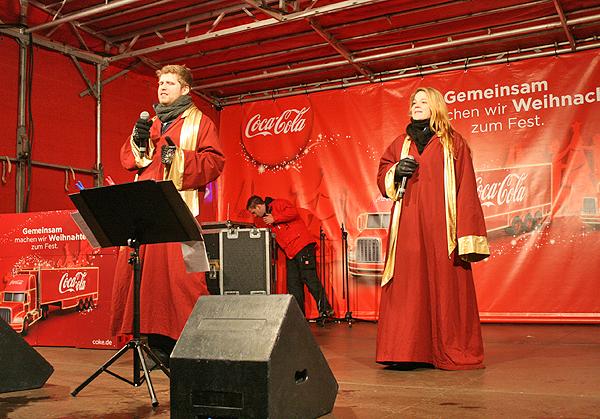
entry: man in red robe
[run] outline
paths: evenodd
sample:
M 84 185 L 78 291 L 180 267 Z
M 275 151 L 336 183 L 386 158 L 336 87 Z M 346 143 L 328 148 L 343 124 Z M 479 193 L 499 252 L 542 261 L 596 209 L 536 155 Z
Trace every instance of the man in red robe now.
M 483 348 L 478 310 L 470 263 L 489 256 L 489 251 L 483 214 L 477 193 L 475 177 L 469 148 L 463 138 L 451 128 L 442 94 L 433 88 L 418 88 L 411 98 L 411 122 L 407 128 L 407 135 L 400 136 L 390 145 L 381 158 L 378 174 L 378 185 L 382 193 L 395 201 L 392 209 L 386 263 L 383 276 L 377 342 L 376 361 L 383 364 L 398 364 L 400 368 L 421 363 L 431 364 L 437 368 L 449 370 L 482 368 Z
M 123 167 L 131 171 L 137 171 L 136 180 L 172 180 L 194 216 L 198 219 L 206 185 L 217 178 L 223 170 L 224 156 L 214 123 L 195 106 L 190 96 L 192 77 L 189 69 L 179 65 L 168 65 L 157 71 L 159 103 L 154 105 L 157 116 L 151 119 L 141 117 L 130 136 L 122 147 L 120 156 Z M 140 332 L 148 336 L 149 345 L 162 361 L 168 365 L 168 358 L 199 296 L 208 294 L 204 273 L 187 273 L 180 243 L 143 245 L 140 249 L 140 257 L 142 261 L 140 299 Z M 120 249 L 113 287 L 111 330 L 114 335 L 132 333 L 133 307 L 133 277 L 132 268 L 128 263 L 130 249 L 124 247 Z

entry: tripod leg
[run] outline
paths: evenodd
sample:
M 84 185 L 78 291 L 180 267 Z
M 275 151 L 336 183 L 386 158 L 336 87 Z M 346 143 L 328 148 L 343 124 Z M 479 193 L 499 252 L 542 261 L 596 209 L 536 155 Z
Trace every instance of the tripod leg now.
M 170 378 L 170 372 L 169 370 L 151 349 L 149 346 L 148 346 L 143 342 L 140 343 L 140 344 L 143 351 L 144 352 L 158 365 L 165 374 L 166 376 Z
M 152 384 L 150 375 L 142 352 L 141 345 L 137 344 L 135 348 L 137 354 L 138 354 L 139 358 L 143 371 L 145 379 L 148 389 L 150 395 L 151 401 L 153 407 L 157 407 L 159 403 L 156 397 L 154 389 Z
M 114 355 L 106 362 L 95 372 L 87 379 L 74 390 L 70 394 L 74 397 L 84 388 L 103 372 L 106 370 L 127 351 L 130 347 L 130 343 L 128 343 L 124 346 Z

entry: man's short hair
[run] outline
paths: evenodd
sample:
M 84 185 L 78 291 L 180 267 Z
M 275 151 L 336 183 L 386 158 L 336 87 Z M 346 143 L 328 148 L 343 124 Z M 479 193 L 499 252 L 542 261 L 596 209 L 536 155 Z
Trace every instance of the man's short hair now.
M 182 87 L 192 87 L 193 79 L 192 74 L 190 69 L 184 65 L 164 65 L 160 70 L 156 70 L 156 74 L 159 79 L 161 75 L 171 73 L 176 75 Z
M 254 208 L 257 206 L 261 204 L 264 204 L 265 202 L 260 196 L 254 195 L 248 199 L 246 207 L 247 210 Z

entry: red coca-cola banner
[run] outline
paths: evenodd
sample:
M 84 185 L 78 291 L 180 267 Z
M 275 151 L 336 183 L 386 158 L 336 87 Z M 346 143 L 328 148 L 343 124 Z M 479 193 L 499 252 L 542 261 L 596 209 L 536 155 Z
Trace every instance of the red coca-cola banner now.
M 0 259 L 0 317 L 31 344 L 47 346 L 70 346 L 86 348 L 115 348 L 121 344 L 110 334 L 108 324 L 110 316 L 112 285 L 117 254 L 116 248 L 100 249 L 92 248 L 84 235 L 71 218 L 71 211 L 53 211 L 49 212 L 14 214 L 0 214 L 0 245 L 3 249 Z
M 384 150 L 397 136 L 402 135 L 407 124 L 410 94 L 419 86 L 432 86 L 443 92 L 454 128 L 466 138 L 472 150 L 479 194 L 485 215 L 492 254 L 488 259 L 473 266 L 481 316 L 484 321 L 539 321 L 600 322 L 600 300 L 596 297 L 600 272 L 600 146 L 600 74 L 596 70 L 600 63 L 597 51 L 540 59 L 465 70 L 253 103 L 225 108 L 221 116 L 221 135 L 226 148 L 227 163 L 221 181 L 220 219 L 251 220 L 244 207 L 250 194 L 286 198 L 297 205 L 316 239 L 324 238 L 323 281 L 340 317 L 351 311 L 354 317 L 376 319 L 391 202 L 381 196 L 376 185 L 377 164 Z M 312 300 L 308 302 L 309 315 L 317 314 Z M 285 281 L 278 282 L 278 292 L 285 292 Z

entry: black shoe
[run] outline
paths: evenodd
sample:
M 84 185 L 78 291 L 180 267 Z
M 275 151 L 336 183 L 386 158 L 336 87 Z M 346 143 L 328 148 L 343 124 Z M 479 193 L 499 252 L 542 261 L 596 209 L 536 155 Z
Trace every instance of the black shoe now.
M 333 318 L 335 314 L 333 308 L 329 307 L 329 308 L 325 310 L 320 313 L 320 317 L 324 319 L 327 318 Z
M 151 350 L 157 357 L 163 365 L 167 368 L 169 368 L 169 364 L 170 358 L 162 349 L 158 348 L 150 348 Z M 144 353 L 145 362 L 147 367 L 149 371 L 153 371 L 159 369 L 160 369 L 159 365 L 151 358 L 146 354 Z

